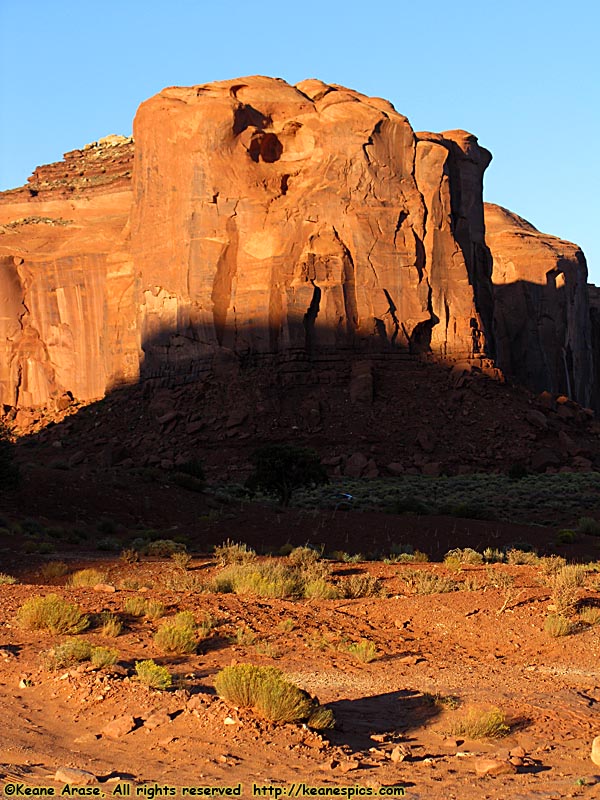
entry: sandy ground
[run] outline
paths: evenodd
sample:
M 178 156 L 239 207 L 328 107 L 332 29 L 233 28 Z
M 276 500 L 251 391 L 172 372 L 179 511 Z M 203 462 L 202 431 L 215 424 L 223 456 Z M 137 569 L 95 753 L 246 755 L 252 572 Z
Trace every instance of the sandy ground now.
M 20 578 L 27 583 L 0 586 L 0 687 L 3 723 L 0 744 L 0 776 L 6 796 L 12 788 L 53 787 L 58 795 L 66 784 L 53 780 L 58 767 L 74 767 L 92 772 L 103 795 L 117 796 L 125 782 L 132 782 L 132 794 L 161 795 L 156 787 L 208 787 L 242 786 L 242 796 L 253 796 L 253 786 L 277 787 L 294 796 L 312 796 L 305 787 L 350 787 L 375 796 L 400 786 L 410 798 L 529 798 L 600 797 L 600 770 L 590 759 L 591 740 L 599 733 L 600 674 L 599 664 L 600 626 L 579 626 L 573 635 L 553 639 L 543 629 L 550 599 L 537 567 L 497 565 L 494 569 L 515 578 L 511 597 L 492 585 L 486 567 L 465 567 L 451 574 L 441 565 L 332 564 L 334 581 L 365 571 L 382 579 L 383 595 L 351 600 L 283 600 L 165 589 L 174 567 L 168 560 L 150 560 L 127 566 L 116 558 L 99 561 L 71 556 L 68 569 L 98 566 L 116 591 L 66 587 L 66 577 L 44 580 L 34 566 Z M 214 676 L 224 665 L 247 662 L 273 665 L 333 710 L 337 724 L 333 731 L 313 732 L 300 725 L 274 725 L 258 718 L 251 711 L 232 708 L 214 693 Z M 98 671 L 84 665 L 52 672 L 44 667 L 42 653 L 67 637 L 23 630 L 17 623 L 17 610 L 28 597 L 53 592 L 78 603 L 86 613 L 117 612 L 126 624 L 118 637 L 105 637 L 97 626 L 80 635 L 91 642 L 119 649 L 117 665 Z M 209 615 L 214 625 L 192 656 L 165 657 L 152 639 L 162 620 L 132 617 L 123 611 L 127 599 L 138 595 L 165 603 L 167 615 L 190 609 L 199 623 Z M 500 739 L 470 739 L 452 732 L 470 709 L 501 709 L 511 730 Z M 413 594 L 402 574 L 415 569 L 448 575 L 459 581 L 460 591 L 427 595 Z M 167 666 L 175 676 L 175 688 L 161 692 L 141 686 L 134 677 L 134 661 L 149 658 Z M 348 644 L 365 638 L 377 645 L 377 659 L 363 664 L 347 651 Z M 505 764 L 512 754 L 514 773 L 482 776 L 483 759 L 492 758 Z M 207 578 L 217 569 L 209 558 L 194 558 L 190 573 Z M 600 603 L 592 572 L 580 594 L 581 603 Z M 112 737 L 104 726 L 125 716 L 132 729 Z M 235 643 L 239 628 L 251 630 L 249 643 Z M 135 580 L 139 589 L 121 589 Z

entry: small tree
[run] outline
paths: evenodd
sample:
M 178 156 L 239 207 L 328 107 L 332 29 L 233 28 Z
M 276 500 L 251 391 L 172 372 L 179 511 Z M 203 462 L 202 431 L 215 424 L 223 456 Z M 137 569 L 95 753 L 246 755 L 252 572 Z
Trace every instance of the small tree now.
M 287 444 L 269 444 L 258 448 L 253 454 L 251 458 L 255 468 L 246 485 L 253 491 L 259 490 L 278 497 L 282 505 L 287 506 L 295 490 L 303 486 L 327 483 L 329 478 L 320 462 L 319 456 L 313 449 Z

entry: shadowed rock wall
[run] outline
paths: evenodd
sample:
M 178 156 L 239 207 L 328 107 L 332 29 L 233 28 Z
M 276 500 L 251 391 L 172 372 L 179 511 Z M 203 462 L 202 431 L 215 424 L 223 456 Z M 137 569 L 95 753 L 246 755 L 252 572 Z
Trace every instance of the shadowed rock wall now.
M 519 216 L 499 206 L 485 203 L 486 240 L 493 254 L 493 278 L 495 297 L 494 319 L 498 367 L 517 381 L 538 392 L 545 390 L 571 397 L 584 406 L 596 405 L 593 393 L 593 363 L 586 262 L 581 250 L 574 244 L 540 232 Z

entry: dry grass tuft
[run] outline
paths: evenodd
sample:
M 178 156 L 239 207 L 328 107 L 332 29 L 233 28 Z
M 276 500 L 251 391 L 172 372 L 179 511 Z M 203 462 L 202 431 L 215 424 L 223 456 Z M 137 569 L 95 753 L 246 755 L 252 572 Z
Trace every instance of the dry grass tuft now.
M 506 721 L 505 713 L 498 709 L 494 709 L 487 711 L 472 709 L 461 719 L 457 720 L 451 728 L 449 732 L 452 736 L 458 736 L 470 739 L 491 739 L 503 737 L 510 732 L 510 728 Z

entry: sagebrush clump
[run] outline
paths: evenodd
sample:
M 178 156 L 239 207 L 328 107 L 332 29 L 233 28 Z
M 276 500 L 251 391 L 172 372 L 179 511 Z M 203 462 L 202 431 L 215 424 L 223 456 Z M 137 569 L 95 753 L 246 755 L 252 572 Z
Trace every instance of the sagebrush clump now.
M 151 659 L 135 663 L 135 669 L 138 680 L 144 685 L 150 688 L 162 690 L 170 688 L 172 684 L 172 676 L 167 668 L 158 665 Z
M 219 696 L 236 706 L 252 709 L 261 716 L 273 722 L 288 723 L 306 722 L 310 727 L 323 728 L 333 727 L 333 715 L 331 711 L 320 706 L 318 702 L 306 692 L 285 679 L 281 671 L 273 667 L 263 667 L 250 664 L 239 664 L 224 668 L 215 678 L 215 687 Z
M 84 614 L 76 604 L 72 604 L 54 594 L 43 596 L 36 596 L 26 601 L 17 612 L 17 618 L 19 625 L 30 630 L 46 630 L 54 634 L 64 634 L 71 635 L 80 633 L 88 627 L 90 621 L 88 616 Z
M 169 620 L 165 621 L 159 628 L 154 637 L 155 644 L 164 652 L 170 654 L 182 655 L 192 653 L 196 651 L 198 643 L 197 627 L 192 613 L 183 611 Z

